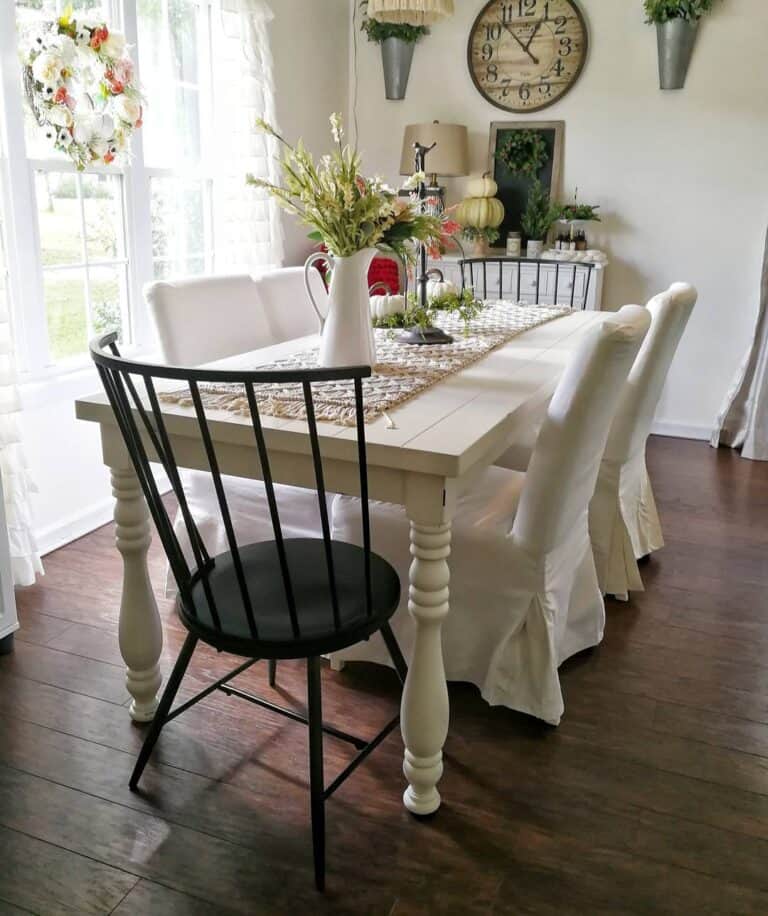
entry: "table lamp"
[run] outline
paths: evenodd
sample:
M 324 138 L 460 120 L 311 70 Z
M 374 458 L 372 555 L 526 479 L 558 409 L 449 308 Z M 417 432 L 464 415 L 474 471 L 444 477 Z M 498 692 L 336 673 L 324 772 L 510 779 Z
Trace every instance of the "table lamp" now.
M 383 22 L 402 23 L 418 26 L 432 25 L 454 14 L 454 0 L 369 0 L 368 9 L 368 14 L 370 18 Z
M 437 177 L 461 177 L 469 174 L 469 148 L 467 128 L 463 125 L 442 123 L 436 121 L 429 123 L 406 125 L 403 141 L 400 169 L 400 175 L 409 175 L 413 174 L 414 150 L 416 144 L 429 149 L 428 175 L 426 194 L 429 203 L 428 210 L 437 216 L 445 210 L 444 188 L 438 185 Z

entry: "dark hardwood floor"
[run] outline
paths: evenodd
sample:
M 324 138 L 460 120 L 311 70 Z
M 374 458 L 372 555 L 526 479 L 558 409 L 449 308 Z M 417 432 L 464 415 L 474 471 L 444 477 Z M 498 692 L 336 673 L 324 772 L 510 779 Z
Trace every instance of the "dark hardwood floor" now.
M 417 822 L 401 806 L 401 741 L 396 731 L 328 803 L 328 893 L 322 898 L 313 889 L 308 813 L 306 735 L 302 726 L 217 694 L 168 727 L 144 776 L 145 795 L 131 795 L 126 784 L 143 732 L 129 721 L 116 633 L 120 569 L 109 526 L 47 557 L 45 579 L 17 595 L 21 624 L 14 655 L 0 658 L 0 914 L 113 914 L 120 916 L 346 912 L 360 914 L 766 914 L 768 905 L 768 467 L 698 443 L 656 438 L 648 457 L 669 546 L 642 569 L 647 589 L 629 604 L 610 602 L 604 645 L 563 667 L 567 714 L 558 730 L 483 703 L 474 687 L 452 686 L 452 719 L 441 786 L 446 802 L 435 819 Z M 399 698 L 394 674 L 358 664 L 339 674 L 323 670 L 326 717 L 364 735 L 382 726 Z M 225 669 L 230 661 L 202 648 L 194 660 L 185 696 Z M 280 666 L 278 692 L 286 702 L 303 703 L 303 667 L 288 662 Z M 162 670 L 167 672 L 183 636 L 168 601 L 160 600 L 166 636 Z M 326 739 L 328 774 L 348 760 L 347 746 Z M 155 543 L 150 567 L 159 597 L 163 586 L 164 561 Z M 268 691 L 263 665 L 243 677 L 249 686 Z

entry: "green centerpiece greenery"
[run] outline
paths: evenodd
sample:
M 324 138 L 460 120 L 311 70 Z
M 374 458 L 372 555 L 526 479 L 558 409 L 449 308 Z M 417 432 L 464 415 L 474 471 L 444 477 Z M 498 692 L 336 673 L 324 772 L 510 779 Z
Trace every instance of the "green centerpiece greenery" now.
M 400 329 L 416 327 L 423 329 L 433 327 L 440 314 L 454 314 L 464 322 L 464 333 L 468 334 L 471 321 L 479 315 L 484 308 L 484 303 L 476 298 L 472 289 L 467 288 L 460 292 L 447 292 L 430 300 L 425 308 L 420 304 L 418 295 L 414 293 L 409 294 L 407 311 L 391 314 L 374 320 L 374 327 L 389 329 Z
M 561 207 L 558 219 L 569 222 L 574 221 L 593 221 L 600 222 L 601 218 L 597 211 L 600 205 L 593 205 L 573 203 Z
M 662 24 L 675 19 L 682 19 L 688 21 L 696 22 L 706 14 L 711 12 L 716 0 L 644 0 L 644 9 L 646 16 L 646 23 L 651 24 Z
M 529 241 L 545 241 L 552 225 L 561 217 L 562 207 L 552 202 L 549 194 L 540 181 L 536 180 L 532 185 L 525 210 L 521 219 L 521 226 Z

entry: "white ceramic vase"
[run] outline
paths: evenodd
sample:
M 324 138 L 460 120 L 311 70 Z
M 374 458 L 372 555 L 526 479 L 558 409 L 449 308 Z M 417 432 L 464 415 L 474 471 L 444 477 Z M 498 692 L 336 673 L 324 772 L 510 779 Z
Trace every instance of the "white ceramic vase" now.
M 376 361 L 375 341 L 371 319 L 368 283 L 368 273 L 372 260 L 377 254 L 377 249 L 369 248 L 360 251 L 348 257 L 334 257 L 321 252 L 311 255 L 305 264 L 305 287 L 310 300 L 321 322 L 321 341 L 319 357 L 319 365 L 326 368 L 349 366 L 374 366 Z M 309 281 L 310 271 L 316 262 L 322 260 L 331 261 L 332 273 L 326 314 L 322 312 L 314 298 Z

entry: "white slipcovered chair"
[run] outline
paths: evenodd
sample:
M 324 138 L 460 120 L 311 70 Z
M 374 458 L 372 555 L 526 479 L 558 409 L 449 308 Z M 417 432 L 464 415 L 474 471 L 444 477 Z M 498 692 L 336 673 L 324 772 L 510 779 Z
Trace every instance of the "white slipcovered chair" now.
M 590 506 L 590 531 L 599 583 L 603 592 L 626 600 L 629 591 L 644 589 L 636 560 L 661 548 L 664 544 L 661 527 L 646 466 L 646 446 L 654 416 L 672 360 L 697 299 L 697 291 L 687 283 L 675 283 L 665 292 L 654 297 L 647 306 L 651 316 L 651 326 L 623 389 L 600 469 L 595 493 Z
M 318 320 L 305 291 L 303 266 L 269 270 L 254 276 L 244 274 L 173 280 L 149 284 L 144 290 L 165 361 L 176 365 L 193 366 L 318 332 Z M 223 477 L 237 540 L 245 544 L 273 538 L 273 529 L 262 482 L 233 477 Z M 184 482 L 190 508 L 211 556 L 227 550 L 228 546 L 211 477 L 207 472 L 185 471 Z M 287 486 L 275 486 L 284 537 L 311 537 L 321 530 L 316 492 Z M 321 304 L 326 294 L 321 276 L 317 273 L 310 278 L 316 300 Z M 183 549 L 191 556 L 185 525 L 177 518 L 176 532 Z M 169 575 L 168 590 L 172 592 L 172 579 Z
M 566 368 L 551 401 L 527 473 L 492 467 L 474 488 L 461 498 L 454 514 L 451 569 L 451 611 L 443 625 L 443 646 L 447 679 L 474 683 L 490 705 L 502 704 L 558 725 L 564 709 L 557 668 L 566 658 L 601 641 L 604 627 L 604 606 L 595 571 L 588 529 L 588 510 L 615 407 L 650 321 L 647 309 L 629 305 L 616 314 L 607 315 L 589 331 Z M 409 564 L 408 522 L 403 508 L 389 504 L 371 503 L 371 530 L 374 549 L 394 564 L 406 582 Z M 360 504 L 357 498 L 337 495 L 333 504 L 333 535 L 352 543 L 360 538 Z M 376 637 L 333 656 L 334 663 L 359 659 L 389 664 L 384 644 Z M 413 647 L 413 626 L 403 601 L 391 624 L 404 651 L 409 657 Z

